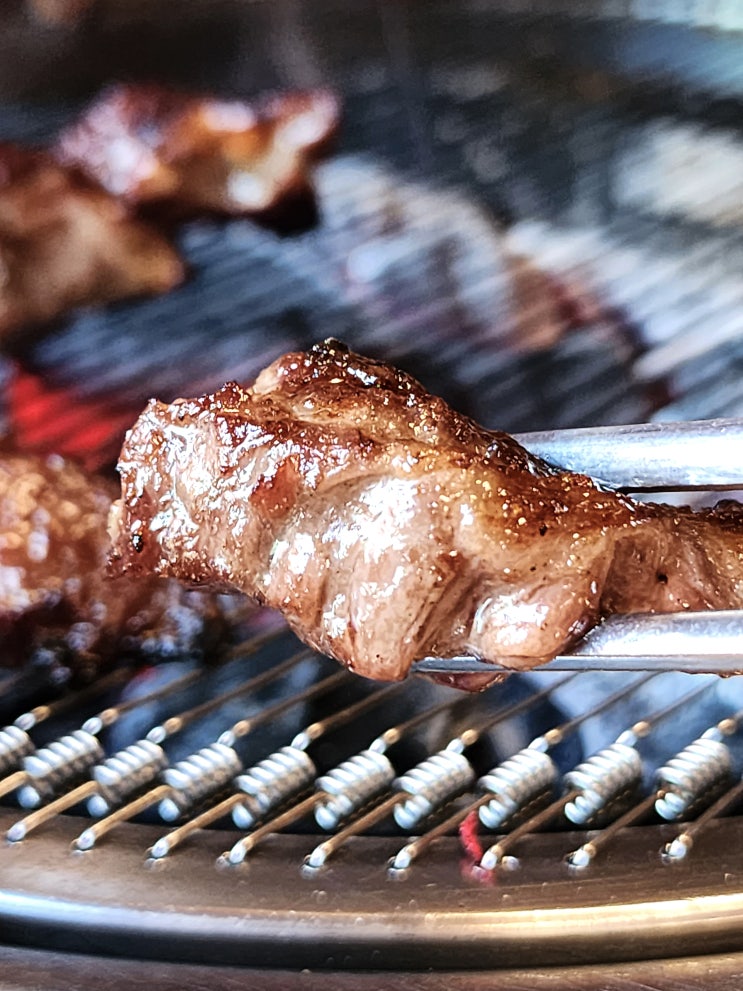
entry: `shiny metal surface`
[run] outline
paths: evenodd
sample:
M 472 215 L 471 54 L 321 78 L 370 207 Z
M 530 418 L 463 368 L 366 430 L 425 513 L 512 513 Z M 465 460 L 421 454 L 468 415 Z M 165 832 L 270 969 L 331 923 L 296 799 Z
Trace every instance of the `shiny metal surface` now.
M 709 420 L 647 423 L 631 425 L 532 432 L 517 435 L 517 439 L 531 452 L 560 467 L 590 475 L 610 486 L 632 491 L 645 490 L 666 491 L 732 489 L 743 489 L 743 418 L 716 418 Z
M 618 833 L 596 861 L 576 872 L 564 857 L 593 836 L 557 819 L 566 797 L 547 809 L 552 832 L 540 811 L 533 815 L 531 789 L 514 800 L 527 817 L 498 841 L 517 851 L 489 868 L 475 848 L 499 838 L 476 825 L 478 806 L 492 800 L 501 786 L 479 798 L 475 772 L 488 758 L 476 748 L 487 730 L 536 712 L 559 689 L 585 694 L 596 674 L 546 679 L 552 687 L 515 696 L 465 697 L 439 688 L 426 697 L 417 681 L 407 683 L 398 740 L 414 722 L 428 734 L 439 716 L 447 718 L 438 731 L 457 745 L 443 752 L 469 772 L 452 776 L 446 763 L 446 788 L 426 779 L 408 791 L 426 799 L 425 817 L 409 816 L 402 824 L 394 813 L 410 796 L 399 789 L 433 758 L 402 767 L 373 805 L 347 824 L 334 822 L 323 843 L 311 815 L 318 791 L 275 814 L 269 804 L 262 820 L 259 805 L 275 788 L 274 776 L 255 781 L 256 820 L 245 826 L 261 841 L 230 857 L 251 835 L 229 824 L 229 807 L 247 795 L 212 796 L 204 811 L 190 810 L 177 828 L 163 837 L 161 824 L 118 820 L 115 835 L 101 834 L 96 843 L 79 843 L 95 824 L 49 804 L 50 816 L 19 832 L 15 809 L 0 809 L 0 827 L 13 842 L 0 847 L 0 929 L 6 942 L 41 947 L 224 965 L 368 968 L 468 968 L 517 966 L 527 945 L 533 965 L 555 966 L 580 961 L 618 960 L 743 948 L 743 879 L 739 885 L 734 862 L 738 819 L 713 822 L 695 844 L 694 854 L 673 865 L 662 855 L 679 826 L 638 827 Z M 558 756 L 557 746 L 592 720 L 604 732 L 611 712 L 638 739 L 647 740 L 649 726 L 715 686 L 715 679 L 619 678 L 612 693 L 606 683 L 593 702 L 584 697 L 580 712 L 537 737 Z M 740 719 L 720 698 L 709 734 L 725 732 L 732 741 Z M 365 701 L 366 719 L 358 730 L 376 739 L 393 720 L 391 712 L 373 710 Z M 614 769 L 596 766 L 588 784 L 599 791 L 614 781 Z M 644 692 L 655 681 L 663 702 L 661 713 L 648 711 Z M 456 825 L 474 816 L 474 834 L 469 841 Z M 347 698 L 341 698 L 325 718 L 349 711 Z M 412 848 L 416 855 L 400 858 L 401 831 Z M 427 736 L 427 747 L 441 755 L 439 736 Z M 425 833 L 429 840 L 417 847 L 411 829 Z M 426 833 L 435 821 L 450 827 Z M 282 639 L 282 650 L 291 653 L 295 645 Z
M 116 840 L 86 854 L 62 853 L 81 823 L 72 818 L 60 820 L 53 834 L 40 831 L 33 841 L 0 850 L 0 920 L 5 937 L 21 944 L 186 961 L 320 967 L 404 967 L 408 969 L 519 966 L 527 945 L 531 965 L 558 965 L 743 949 L 743 888 L 737 868 L 737 822 L 719 822 L 700 842 L 694 863 L 663 866 L 658 855 L 659 838 L 671 835 L 665 828 L 636 829 L 619 840 L 603 863 L 575 879 L 559 855 L 576 845 L 576 833 L 527 837 L 520 871 L 500 874 L 495 884 L 462 873 L 457 839 L 445 838 L 407 875 L 390 880 L 383 866 L 397 845 L 392 838 L 365 838 L 365 857 L 347 856 L 319 872 L 306 874 L 300 869 L 307 840 L 296 836 L 276 837 L 243 866 L 214 870 L 214 860 L 226 841 L 223 831 L 204 831 L 183 861 L 146 862 L 143 845 L 157 837 L 153 827 L 123 825 Z M 1 812 L 0 829 L 11 820 Z
M 644 991 L 650 986 L 656 991 L 738 991 L 743 981 L 743 954 L 720 953 L 696 957 L 620 963 L 575 965 L 558 968 L 530 968 L 527 961 L 499 971 L 496 984 L 491 970 L 412 972 L 408 969 L 384 974 L 333 970 L 296 972 L 285 967 L 253 968 L 114 959 L 106 960 L 106 984 L 108 991 L 131 991 L 132 987 L 158 991 L 181 991 L 185 988 L 208 988 L 212 991 L 244 991 L 246 985 L 268 991 L 294 991 L 299 986 L 305 991 L 378 991 L 382 980 L 386 991 L 492 991 L 495 986 L 501 991 Z M 96 956 L 9 948 L 4 952 L 0 986 L 1 991 L 34 991 L 47 986 L 52 974 L 56 991 L 99 991 L 101 980 L 101 961 Z
M 700 613 L 644 614 L 609 617 L 587 634 L 571 654 L 560 656 L 537 669 L 541 671 L 575 671 L 594 670 L 617 671 L 681 671 L 693 673 L 739 674 L 743 669 L 743 611 L 712 611 Z M 427 658 L 415 663 L 412 670 L 419 674 L 435 672 L 451 673 L 507 671 L 502 666 L 464 656 L 452 658 Z

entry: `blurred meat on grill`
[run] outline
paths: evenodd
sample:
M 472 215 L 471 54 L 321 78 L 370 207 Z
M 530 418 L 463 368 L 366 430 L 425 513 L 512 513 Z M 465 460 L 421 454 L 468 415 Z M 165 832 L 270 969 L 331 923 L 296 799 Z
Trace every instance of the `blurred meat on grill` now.
M 308 164 L 326 147 L 338 127 L 339 103 L 332 93 L 325 90 L 287 93 L 268 97 L 254 103 L 183 94 L 158 86 L 119 85 L 106 90 L 81 119 L 61 133 L 56 150 L 62 161 L 79 166 L 113 194 L 140 208 L 148 207 L 178 218 L 206 212 L 227 215 L 269 217 L 300 210 L 313 198 Z
M 26 325 L 44 324 L 75 306 L 96 304 L 132 296 L 167 292 L 182 280 L 184 267 L 173 248 L 163 236 L 147 224 L 130 216 L 128 208 L 73 169 L 60 164 L 44 152 L 6 143 L 0 145 L 0 342 L 8 340 Z
M 532 668 L 569 648 L 606 613 L 738 608 L 743 604 L 743 507 L 735 504 L 704 512 L 641 504 L 603 489 L 586 476 L 560 471 L 533 457 L 505 433 L 486 430 L 430 394 L 410 376 L 328 341 L 304 353 L 287 354 L 264 371 L 249 390 L 232 382 L 216 394 L 166 405 L 152 401 L 128 435 L 119 461 L 123 498 L 113 506 L 110 521 L 116 572 L 138 575 L 156 574 L 240 590 L 282 611 L 297 635 L 362 675 L 387 681 L 403 678 L 416 658 L 470 654 L 517 669 Z M 464 676 L 459 687 L 481 687 L 484 679 Z
M 109 579 L 106 575 L 107 546 L 106 521 L 115 487 L 109 480 L 86 474 L 72 462 L 57 456 L 42 458 L 6 451 L 0 459 L 0 665 L 15 666 L 34 659 L 42 651 L 52 651 L 57 662 L 89 676 L 101 666 L 128 657 L 147 659 L 189 656 L 209 649 L 226 630 L 218 599 L 211 593 L 185 590 L 176 582 L 157 579 Z
M 347 341 L 355 350 L 390 361 L 422 380 L 428 389 L 482 423 L 514 431 L 579 423 L 636 422 L 648 415 L 648 399 L 632 379 L 623 332 L 602 309 L 580 273 L 555 273 L 535 261 L 536 246 L 510 245 L 503 227 L 473 198 L 458 191 L 417 181 L 368 157 L 341 155 L 319 164 L 314 177 L 323 215 L 318 226 L 287 239 L 246 220 L 217 221 L 202 219 L 180 226 L 177 239 L 192 276 L 172 293 L 126 306 L 81 313 L 26 349 L 9 391 L 10 419 L 14 437 L 22 449 L 69 454 L 92 468 L 115 463 L 125 432 L 153 394 L 164 401 L 215 391 L 230 378 L 249 383 L 276 357 L 331 336 Z
M 96 0 L 26 0 L 26 7 L 31 17 L 43 24 L 54 27 L 68 27 L 73 26 L 83 19 L 88 12 L 95 4 Z

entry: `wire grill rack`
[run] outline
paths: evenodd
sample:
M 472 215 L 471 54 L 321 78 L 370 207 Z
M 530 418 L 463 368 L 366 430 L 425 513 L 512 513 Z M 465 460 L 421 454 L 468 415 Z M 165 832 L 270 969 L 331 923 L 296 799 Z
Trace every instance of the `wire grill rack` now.
M 724 817 L 743 797 L 739 774 L 741 712 L 716 677 L 674 675 L 516 675 L 501 688 L 473 698 L 417 681 L 391 686 L 367 686 L 278 630 L 243 643 L 217 672 L 172 670 L 156 684 L 146 679 L 121 695 L 121 672 L 115 672 L 93 689 L 28 709 L 0 730 L 2 825 L 0 916 L 11 939 L 111 952 L 124 933 L 136 930 L 135 955 L 219 962 L 275 962 L 276 942 L 288 941 L 286 962 L 328 967 L 339 952 L 352 966 L 440 963 L 456 949 L 458 965 L 484 965 L 496 951 L 503 965 L 516 953 L 515 937 L 531 919 L 530 952 L 547 964 L 598 952 L 598 960 L 657 953 L 660 928 L 677 915 L 681 899 L 695 899 L 671 941 L 689 952 L 717 898 L 716 940 L 734 942 L 742 895 L 735 884 L 710 894 L 733 853 L 718 846 L 735 821 Z M 656 923 L 626 939 L 633 903 L 640 901 Z M 584 923 L 600 890 L 603 898 L 601 940 Z M 701 881 L 695 866 L 707 864 L 712 849 L 716 870 Z

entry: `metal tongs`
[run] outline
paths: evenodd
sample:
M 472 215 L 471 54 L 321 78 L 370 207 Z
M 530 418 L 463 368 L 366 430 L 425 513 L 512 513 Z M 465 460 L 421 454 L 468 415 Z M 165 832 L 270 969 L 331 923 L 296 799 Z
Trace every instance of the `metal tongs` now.
M 720 491 L 743 490 L 743 418 L 719 418 L 709 420 L 547 431 L 514 435 L 528 451 L 559 467 L 589 475 L 608 487 L 628 492 Z M 609 617 L 588 633 L 569 655 L 563 655 L 540 667 L 539 671 L 621 670 L 674 671 L 728 674 L 743 673 L 743 610 L 666 614 L 642 614 Z M 496 673 L 507 668 L 471 657 L 425 658 L 412 666 L 416 673 Z

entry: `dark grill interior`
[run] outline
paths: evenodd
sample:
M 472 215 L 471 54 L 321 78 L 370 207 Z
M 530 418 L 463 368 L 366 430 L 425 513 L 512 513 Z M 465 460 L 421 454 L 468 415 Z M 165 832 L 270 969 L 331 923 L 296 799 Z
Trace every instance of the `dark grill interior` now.
M 316 170 L 320 220 L 314 228 L 283 236 L 245 221 L 188 223 L 176 235 L 192 272 L 186 285 L 165 297 L 77 313 L 4 359 L 6 429 L 28 448 L 68 451 L 110 471 L 124 429 L 147 400 L 211 390 L 228 378 L 248 380 L 277 355 L 330 336 L 395 362 L 480 421 L 509 430 L 742 414 L 741 169 L 742 28 L 730 4 L 657 4 L 652 18 L 641 4 L 535 4 L 396 4 L 194 3 L 174 23 L 160 10 L 101 2 L 77 31 L 31 26 L 20 4 L 0 13 L 0 138 L 47 142 L 102 84 L 114 78 L 148 78 L 245 96 L 275 86 L 334 84 L 345 98 L 344 126 L 336 152 Z M 705 685 L 706 691 L 666 716 L 638 747 L 644 769 L 630 808 L 655 789 L 653 771 L 742 705 L 739 681 L 663 675 L 590 719 L 590 713 L 636 677 L 595 673 L 565 685 L 508 721 L 494 722 L 468 750 L 475 778 L 434 806 L 432 816 L 403 829 L 388 814 L 338 850 L 316 871 L 301 865 L 327 836 L 306 813 L 233 865 L 217 859 L 242 836 L 226 813 L 159 860 L 146 853 L 174 827 L 151 806 L 82 853 L 68 846 L 92 822 L 81 801 L 0 852 L 0 914 L 5 942 L 46 950 L 230 966 L 442 970 L 526 967 L 541 968 L 738 951 L 742 901 L 737 860 L 742 826 L 734 803 L 700 832 L 686 858 L 664 864 L 659 852 L 682 829 L 653 813 L 614 836 L 584 873 L 571 872 L 563 858 L 586 843 L 586 832 L 561 814 L 523 837 L 493 873 L 478 870 L 474 850 L 494 843 L 500 831 L 454 823 L 404 871 L 388 873 L 388 862 L 409 841 L 472 803 L 480 776 L 511 758 L 537 735 L 574 718 L 581 723 L 550 751 L 561 777 L 642 719 Z M 391 755 L 397 775 L 558 679 L 536 673 L 469 699 L 417 681 L 306 747 L 317 772 L 263 815 L 264 821 L 304 799 L 319 777 L 362 750 L 384 730 L 451 698 L 451 706 L 408 733 Z M 298 647 L 284 638 L 246 659 L 210 665 L 194 683 L 129 711 L 99 736 L 107 757 L 135 743 L 157 725 L 275 665 Z M 233 698 L 162 741 L 171 765 L 210 745 L 232 727 L 335 674 L 336 666 L 315 657 L 257 693 Z M 342 677 L 328 693 L 300 702 L 250 734 L 228 738 L 245 770 L 292 743 L 298 732 L 380 689 Z M 186 657 L 50 716 L 28 732 L 37 749 L 73 732 L 104 707 L 197 669 Z M 42 671 L 5 682 L 4 722 L 65 691 L 44 685 Z M 740 777 L 740 743 L 732 732 L 730 772 L 723 775 L 718 753 L 685 816 L 695 818 Z M 181 823 L 235 793 L 236 768 L 187 807 Z M 0 809 L 0 825 L 7 830 L 26 815 L 13 791 Z M 59 782 L 49 798 L 89 778 L 89 767 Z

